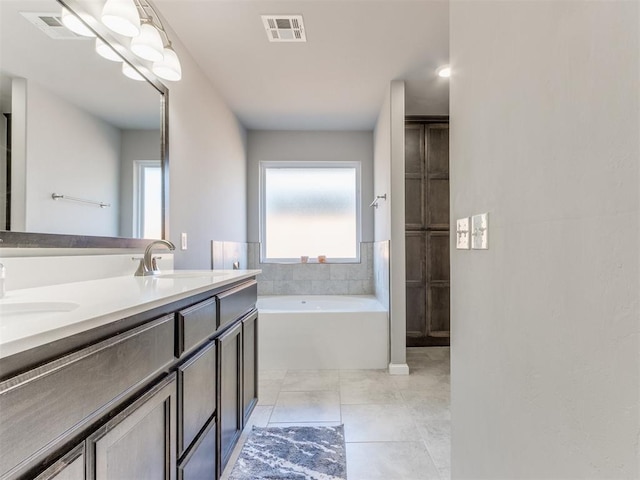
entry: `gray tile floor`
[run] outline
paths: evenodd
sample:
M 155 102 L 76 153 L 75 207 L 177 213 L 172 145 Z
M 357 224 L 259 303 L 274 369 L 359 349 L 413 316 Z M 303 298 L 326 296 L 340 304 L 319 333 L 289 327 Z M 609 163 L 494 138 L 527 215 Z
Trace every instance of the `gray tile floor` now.
M 324 370 L 320 371 L 280 370 L 261 371 L 259 401 L 221 479 L 227 480 L 244 442 L 253 426 L 318 425 L 345 425 L 348 480 L 417 480 L 450 478 L 450 364 L 448 347 L 408 348 L 407 359 L 411 373 L 407 376 L 391 376 L 381 370 Z

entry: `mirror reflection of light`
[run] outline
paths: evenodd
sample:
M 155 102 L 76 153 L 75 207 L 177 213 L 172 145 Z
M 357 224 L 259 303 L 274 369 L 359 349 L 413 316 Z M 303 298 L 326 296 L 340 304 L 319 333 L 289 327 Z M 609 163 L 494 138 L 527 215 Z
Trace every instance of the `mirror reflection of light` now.
M 114 49 L 109 45 L 99 38 L 97 36 L 96 41 L 96 52 L 102 57 L 111 61 L 119 62 L 123 61 L 122 57 L 116 53 Z
M 123 61 L 122 69 L 122 73 L 129 78 L 138 81 L 144 81 L 146 80 L 137 70 L 127 63 Z
M 437 75 L 440 77 L 445 78 L 449 78 L 451 74 L 451 69 L 449 65 L 443 65 L 436 70 Z
M 66 8 L 62 7 L 61 19 L 64 26 L 73 32 L 79 35 L 87 37 L 96 37 L 95 33 L 80 20 L 76 15 L 72 13 Z

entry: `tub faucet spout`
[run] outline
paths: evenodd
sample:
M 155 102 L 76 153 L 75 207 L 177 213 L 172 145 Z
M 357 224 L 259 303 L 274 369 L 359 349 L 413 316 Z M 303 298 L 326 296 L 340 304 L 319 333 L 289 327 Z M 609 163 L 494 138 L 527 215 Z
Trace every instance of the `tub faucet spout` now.
M 153 248 L 157 245 L 162 245 L 166 247 L 171 251 L 175 250 L 175 245 L 171 242 L 167 240 L 155 240 L 150 243 L 146 248 L 144 253 L 144 257 L 141 259 L 140 264 L 136 272 L 135 271 L 135 276 L 148 276 L 158 274 L 159 270 L 155 261 L 152 255 Z

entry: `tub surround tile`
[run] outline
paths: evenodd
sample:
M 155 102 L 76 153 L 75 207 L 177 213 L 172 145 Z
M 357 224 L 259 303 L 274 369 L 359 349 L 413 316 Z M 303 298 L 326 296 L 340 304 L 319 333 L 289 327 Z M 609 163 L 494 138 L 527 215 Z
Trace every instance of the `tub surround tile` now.
M 239 269 L 247 269 L 249 264 L 249 251 L 247 243 L 224 241 L 217 241 L 213 240 L 211 245 L 212 255 L 212 269 L 223 269 L 232 270 L 235 262 L 239 262 Z
M 330 265 L 326 264 L 297 264 L 295 265 L 288 266 L 292 271 L 292 277 L 294 281 L 304 280 L 309 281 L 330 280 Z
M 318 295 L 338 295 L 345 294 L 345 292 L 352 294 L 349 290 L 349 280 L 335 280 L 327 281 L 315 280 L 311 282 L 311 294 Z
M 347 463 L 347 479 L 352 480 L 419 480 L 440 478 L 440 474 L 423 442 L 382 442 L 378 443 L 346 443 Z
M 390 280 L 389 257 L 389 241 L 379 241 L 372 244 L 373 252 L 372 264 L 373 272 L 374 291 L 377 298 L 388 310 L 390 305 Z
M 352 294 L 357 295 L 361 295 L 372 294 L 373 288 L 373 283 L 367 280 L 348 280 L 348 289 Z
M 374 274 L 373 259 L 374 245 L 370 242 L 365 242 L 360 245 L 360 263 L 339 264 L 295 263 L 286 264 L 260 263 L 260 243 L 249 243 L 247 250 L 248 262 L 251 268 L 262 269 L 262 274 L 258 278 L 258 295 L 361 295 L 374 293 Z M 265 282 L 265 286 L 260 285 Z
M 274 283 L 273 281 L 269 281 L 261 280 L 259 275 L 258 280 L 258 290 L 257 292 L 259 296 L 272 295 L 274 295 Z
M 271 423 L 292 422 L 339 422 L 341 418 L 339 396 L 338 391 L 312 391 L 310 392 L 280 392 L 270 420 Z
M 274 281 L 274 295 L 301 295 L 308 294 L 311 290 L 312 281 L 288 281 Z
M 273 264 L 265 264 L 261 263 L 259 268 L 262 270 L 262 276 L 265 280 L 280 281 L 289 281 L 293 280 L 293 273 L 289 265 Z

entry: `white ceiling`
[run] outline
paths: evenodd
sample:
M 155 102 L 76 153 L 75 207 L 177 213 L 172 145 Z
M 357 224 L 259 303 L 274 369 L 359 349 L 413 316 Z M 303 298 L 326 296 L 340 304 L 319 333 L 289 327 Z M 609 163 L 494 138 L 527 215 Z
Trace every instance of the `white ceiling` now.
M 448 81 L 435 76 L 435 68 L 448 62 L 449 40 L 449 4 L 447 0 L 311 0 L 289 1 L 254 0 L 156 0 L 155 4 L 180 39 L 247 129 L 320 130 L 368 130 L 373 128 L 390 82 L 395 79 L 406 80 L 406 113 L 412 115 L 448 115 Z M 261 14 L 302 14 L 306 29 L 307 43 L 269 43 L 261 21 Z

